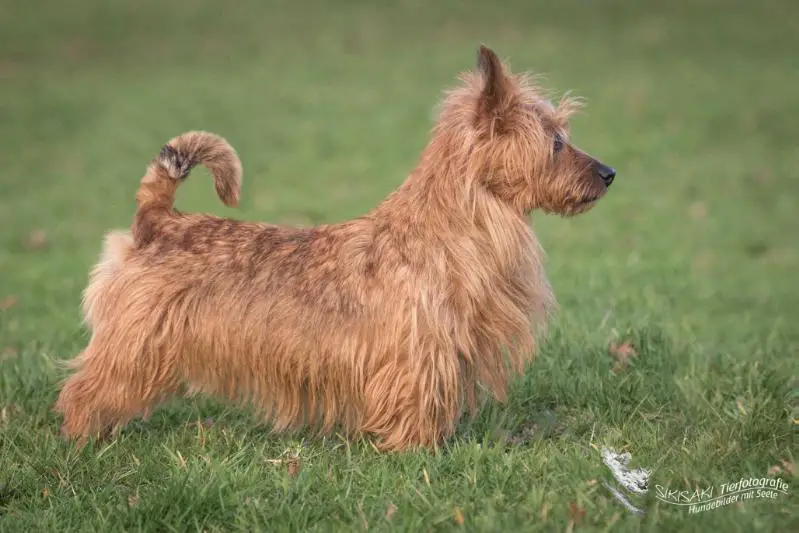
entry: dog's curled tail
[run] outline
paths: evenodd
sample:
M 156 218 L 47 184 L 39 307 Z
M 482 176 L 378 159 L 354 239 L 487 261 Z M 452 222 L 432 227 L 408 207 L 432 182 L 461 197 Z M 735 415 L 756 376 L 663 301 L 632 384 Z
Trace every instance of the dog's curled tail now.
M 241 162 L 234 148 L 222 137 L 212 133 L 201 131 L 191 131 L 171 139 L 161 150 L 159 154 L 150 164 L 142 180 L 136 196 L 138 207 L 133 229 L 134 239 L 138 245 L 153 238 L 154 224 L 159 218 L 172 215 L 176 189 L 188 176 L 193 167 L 199 164 L 205 166 L 211 173 L 218 196 L 225 205 L 233 207 L 238 205 L 241 186 L 242 172 Z

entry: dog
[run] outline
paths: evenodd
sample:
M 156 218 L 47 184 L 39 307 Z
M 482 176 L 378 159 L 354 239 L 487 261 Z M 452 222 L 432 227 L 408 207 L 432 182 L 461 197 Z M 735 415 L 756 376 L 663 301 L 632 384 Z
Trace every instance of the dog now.
M 223 137 L 198 130 L 173 138 L 150 164 L 137 192 L 137 209 L 130 231 L 110 231 L 83 297 L 83 313 L 92 338 L 85 349 L 67 365 L 75 371 L 65 381 L 54 409 L 63 415 L 62 433 L 81 442 L 119 428 L 135 417 L 146 417 L 168 397 L 199 393 L 255 406 L 276 432 L 307 427 L 326 434 L 335 428 L 354 438 L 367 437 L 379 450 L 434 449 L 454 433 L 456 424 L 467 409 L 474 415 L 480 400 L 489 394 L 504 403 L 509 381 L 531 362 L 556 302 L 543 268 L 542 250 L 527 220 L 533 210 L 572 216 L 588 211 L 607 193 L 616 171 L 578 149 L 568 139 L 568 118 L 578 107 L 576 100 L 563 97 L 555 107 L 527 75 L 513 74 L 490 48 L 480 46 L 476 70 L 463 74 L 459 86 L 446 94 L 428 144 L 407 180 L 364 216 L 337 224 L 295 228 L 178 212 L 173 206 L 176 190 L 196 164 L 209 168 L 219 197 L 226 206 L 237 206 L 243 174 L 238 154 Z

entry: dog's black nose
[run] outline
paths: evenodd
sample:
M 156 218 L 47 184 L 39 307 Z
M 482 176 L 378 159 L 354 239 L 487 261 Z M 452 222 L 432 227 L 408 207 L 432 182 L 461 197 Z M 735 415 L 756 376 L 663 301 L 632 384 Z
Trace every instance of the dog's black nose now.
M 616 173 L 614 168 L 599 164 L 597 171 L 598 176 L 602 179 L 606 186 L 610 186 L 613 181 L 615 177 Z

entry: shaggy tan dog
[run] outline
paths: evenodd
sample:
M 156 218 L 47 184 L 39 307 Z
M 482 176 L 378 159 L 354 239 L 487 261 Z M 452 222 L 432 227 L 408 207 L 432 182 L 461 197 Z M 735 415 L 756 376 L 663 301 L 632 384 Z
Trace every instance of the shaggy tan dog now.
M 477 72 L 464 75 L 462 86 L 448 94 L 430 140 L 410 178 L 371 212 L 352 221 L 310 228 L 292 228 L 177 212 L 173 207 L 176 189 L 196 164 L 209 167 L 219 196 L 227 206 L 238 203 L 242 169 L 235 151 L 222 137 L 193 131 L 172 139 L 150 165 L 137 194 L 138 206 L 131 232 L 110 232 L 84 297 L 85 320 L 93 332 L 88 346 L 71 364 L 77 371 L 66 381 L 55 408 L 64 414 L 63 432 L 82 441 L 151 412 L 163 400 L 174 394 L 203 393 L 256 405 L 278 430 L 310 426 L 326 432 L 338 426 L 351 436 L 371 435 L 380 449 L 397 450 L 418 446 L 434 447 L 452 433 L 465 405 L 473 412 L 482 387 L 503 402 L 510 376 L 534 358 L 536 339 L 555 300 L 542 270 L 542 252 L 526 218 L 534 208 L 569 216 L 587 211 L 605 194 L 615 172 L 568 143 L 567 119 L 575 105 L 566 98 L 555 108 L 525 77 L 511 74 L 491 49 L 479 48 Z

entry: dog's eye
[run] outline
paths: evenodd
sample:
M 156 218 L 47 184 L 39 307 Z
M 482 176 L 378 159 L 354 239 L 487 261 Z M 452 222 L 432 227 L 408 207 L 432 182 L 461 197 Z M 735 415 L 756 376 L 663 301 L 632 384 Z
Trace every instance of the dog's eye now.
M 560 152 L 563 148 L 564 144 L 562 137 L 558 134 L 556 134 L 554 138 L 554 146 L 553 144 L 554 152 L 556 153 Z

